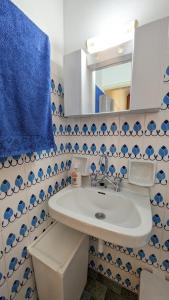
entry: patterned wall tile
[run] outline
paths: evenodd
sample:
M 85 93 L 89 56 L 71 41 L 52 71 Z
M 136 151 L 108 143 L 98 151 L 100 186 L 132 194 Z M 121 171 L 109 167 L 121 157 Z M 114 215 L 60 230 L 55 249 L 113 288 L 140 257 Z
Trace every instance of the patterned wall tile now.
M 3 300 L 9 300 L 9 293 L 7 284 L 4 284 L 0 289 L 0 299 Z
M 55 138 L 56 142 L 56 148 L 49 151 L 41 151 L 37 153 L 28 153 L 22 156 L 5 158 L 0 163 L 0 299 L 6 300 L 19 299 L 37 299 L 37 295 L 33 270 L 31 259 L 28 253 L 27 246 L 43 232 L 53 221 L 49 215 L 47 202 L 52 195 L 70 183 L 68 176 L 68 171 L 71 165 L 70 156 L 65 153 L 67 139 L 64 137 L 66 133 L 66 120 L 63 116 L 63 98 L 57 96 L 57 90 L 61 93 L 60 87 L 55 90 L 53 86 L 52 99 L 52 106 L 53 120 L 56 125 L 57 129 Z
M 169 119 L 168 70 L 166 66 L 164 73 L 164 87 L 162 91 L 162 107 L 159 113 L 147 114 L 123 115 L 114 117 L 110 116 L 98 116 L 79 118 L 64 118 L 63 89 L 53 80 L 51 84 L 51 106 L 53 118 L 53 129 L 55 137 L 56 147 L 47 152 L 31 153 L 21 156 L 10 158 L 6 158 L 0 162 L 0 269 L 0 296 L 13 299 L 36 299 L 37 297 L 31 260 L 27 251 L 27 246 L 41 234 L 53 221 L 49 216 L 47 202 L 52 195 L 70 183 L 70 171 L 72 156 L 80 155 L 89 157 L 89 173 L 104 173 L 104 165 L 99 166 L 99 156 L 103 153 L 107 153 L 109 160 L 108 176 L 116 175 L 126 180 L 128 175 L 128 159 L 151 160 L 157 162 L 156 183 L 150 192 L 150 201 L 152 209 L 153 223 L 153 229 L 148 244 L 140 249 L 125 248 L 105 241 L 103 254 L 99 254 L 97 250 L 97 239 L 90 239 L 89 256 L 89 266 L 134 292 L 138 292 L 140 272 L 144 268 L 151 270 L 159 270 L 169 277 L 169 169 Z
M 90 166 L 91 173 L 100 172 L 98 162 L 100 153 L 107 153 L 109 157 L 109 175 L 114 176 L 115 174 L 127 180 L 128 164 L 128 159 L 135 159 L 153 161 L 157 164 L 155 185 L 150 192 L 150 201 L 152 209 L 152 214 L 153 228 L 147 245 L 140 249 L 125 248 L 124 246 L 113 245 L 106 241 L 102 255 L 97 252 L 97 239 L 91 239 L 89 251 L 89 266 L 113 280 L 117 281 L 126 287 L 137 292 L 139 287 L 139 279 L 141 270 L 145 268 L 151 270 L 160 270 L 164 272 L 166 277 L 168 276 L 169 259 L 168 255 L 169 251 L 169 195 L 168 179 L 169 173 L 168 163 L 169 159 L 169 142 L 167 138 L 169 131 L 169 103 L 168 92 L 169 84 L 163 90 L 164 95 L 162 99 L 162 107 L 160 112 L 151 114 L 151 113 L 131 115 L 124 115 L 117 117 L 115 123 L 111 117 L 97 117 L 93 117 L 93 122 L 96 126 L 95 132 L 97 132 L 96 137 L 92 138 L 94 152 L 91 152 L 92 160 Z M 85 129 L 87 133 L 82 133 L 83 139 L 82 143 L 79 136 L 76 141 L 81 145 L 78 152 L 83 154 L 83 145 L 86 144 L 85 147 L 90 149 L 91 140 L 89 132 L 89 129 Z M 117 134 L 110 134 L 110 127 L 111 121 L 117 125 L 113 125 Z M 90 128 L 92 121 L 90 117 L 88 123 L 86 118 L 84 128 Z M 114 145 L 112 157 L 109 150 L 112 143 Z M 85 121 L 81 119 L 81 125 Z
M 16 300 L 21 300 L 25 299 L 25 300 L 29 299 L 33 300 L 37 300 L 37 294 L 36 287 L 34 285 L 34 280 L 31 278 L 22 288 L 20 292 L 16 297 Z
M 6 271 L 5 261 L 2 259 L 0 261 L 0 288 L 1 288 L 6 284 L 7 278 L 7 271 L 6 273 L 7 269 Z
M 16 167 L 11 167 L 9 172 L 8 168 L 3 168 L 0 173 L 0 200 L 2 200 L 13 195 L 18 193 L 26 188 L 26 182 L 24 165 L 19 166 L 18 164 Z
M 14 223 L 19 219 L 25 218 L 25 217 L 28 212 L 28 200 L 25 189 L 23 190 L 18 193 L 14 194 L 11 200 L 11 197 L 7 197 L 6 199 L 1 201 L 0 219 L 1 225 L 1 229 L 3 230 L 9 226 L 10 224 Z
M 144 124 L 145 120 L 144 119 L 144 115 L 142 114 L 134 114 L 132 115 L 124 115 L 120 116 L 120 136 L 133 137 L 139 137 L 143 136 L 144 132 Z

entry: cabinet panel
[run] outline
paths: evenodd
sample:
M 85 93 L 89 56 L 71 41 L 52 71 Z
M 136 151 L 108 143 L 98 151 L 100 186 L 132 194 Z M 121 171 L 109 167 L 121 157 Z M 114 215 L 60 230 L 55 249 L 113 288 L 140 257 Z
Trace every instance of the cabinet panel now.
M 64 106 L 65 116 L 76 115 L 81 115 L 81 51 L 79 50 L 65 56 L 64 59 Z
M 78 115 L 89 114 L 92 110 L 92 103 L 90 100 L 91 78 L 91 73 L 87 67 L 87 60 L 86 53 L 81 49 L 69 54 L 64 57 L 64 95 L 65 93 L 64 100 L 65 116 L 74 116 Z
M 162 86 L 163 72 L 162 67 L 165 51 L 167 54 L 168 42 L 168 22 L 169 18 L 165 18 L 143 26 L 136 29 L 135 36 L 134 46 L 133 65 L 132 86 L 131 91 L 131 110 L 137 110 L 142 109 L 149 110 L 149 109 L 153 110 L 160 109 L 162 93 Z

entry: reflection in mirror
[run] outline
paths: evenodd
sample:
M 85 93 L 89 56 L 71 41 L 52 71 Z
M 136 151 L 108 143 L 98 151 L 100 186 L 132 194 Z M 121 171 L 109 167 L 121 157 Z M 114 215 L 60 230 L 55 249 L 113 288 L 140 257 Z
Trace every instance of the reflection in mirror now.
M 93 72 L 93 76 L 95 84 L 95 113 L 99 113 L 108 112 L 115 111 L 113 112 L 128 110 L 130 109 L 130 89 L 131 85 L 132 67 L 132 62 L 124 63 L 107 67 L 102 69 L 97 70 Z

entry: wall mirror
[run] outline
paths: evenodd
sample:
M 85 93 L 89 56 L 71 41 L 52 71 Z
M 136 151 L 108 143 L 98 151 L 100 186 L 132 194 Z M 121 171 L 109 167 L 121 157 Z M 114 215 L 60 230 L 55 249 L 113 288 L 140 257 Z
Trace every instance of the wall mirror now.
M 93 79 L 95 82 L 95 97 L 94 101 L 95 105 L 95 113 L 114 112 L 124 111 L 130 109 L 130 91 L 132 76 L 132 62 L 130 61 L 125 63 L 117 64 L 100 69 L 93 72 Z
M 88 55 L 81 49 L 65 56 L 64 62 L 65 66 L 64 78 L 65 102 L 65 109 L 66 115 L 81 115 L 102 114 L 115 112 L 128 111 L 130 108 L 130 99 L 132 80 L 132 60 L 133 42 L 128 42 L 112 49 L 101 51 L 101 52 Z M 73 89 L 72 81 L 74 81 L 77 88 Z

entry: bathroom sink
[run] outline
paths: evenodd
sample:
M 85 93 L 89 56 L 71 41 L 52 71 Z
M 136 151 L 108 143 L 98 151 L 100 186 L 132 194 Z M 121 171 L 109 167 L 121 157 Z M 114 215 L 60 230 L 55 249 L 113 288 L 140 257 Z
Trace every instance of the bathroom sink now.
M 125 188 L 119 192 L 115 192 L 111 189 L 88 187 L 72 188 L 74 187 L 67 187 L 49 199 L 49 207 L 50 215 L 56 220 L 68 226 L 87 234 L 109 242 L 127 247 L 140 247 L 145 245 L 148 240 L 152 227 L 152 217 L 148 191 L 145 191 L 141 193 Z

